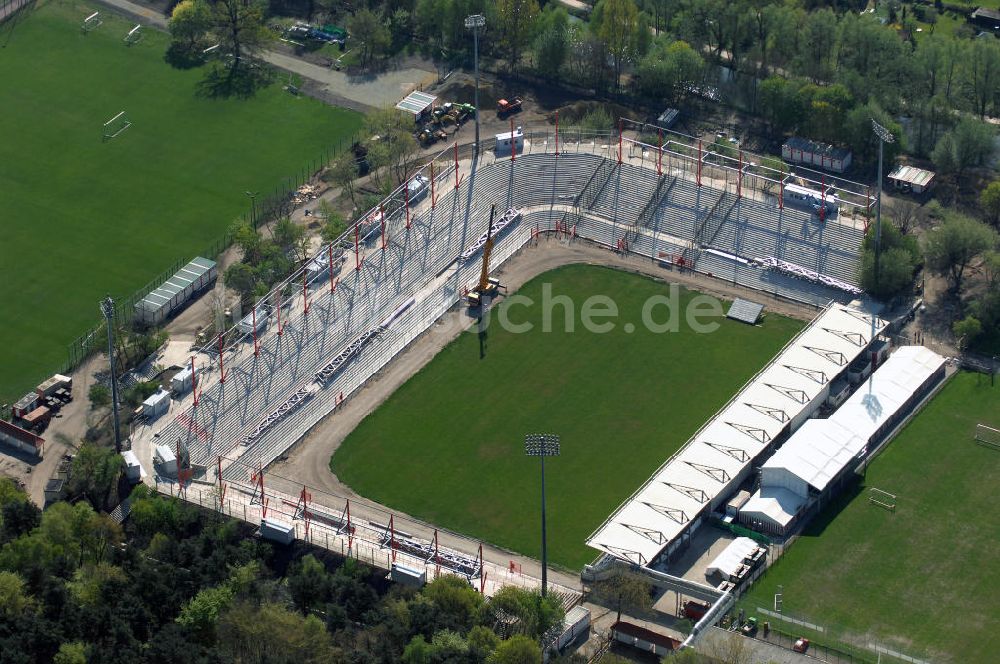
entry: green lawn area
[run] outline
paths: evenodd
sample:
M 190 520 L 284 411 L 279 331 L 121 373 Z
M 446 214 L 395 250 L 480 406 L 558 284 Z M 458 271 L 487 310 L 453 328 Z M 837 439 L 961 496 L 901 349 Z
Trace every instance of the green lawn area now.
M 438 525 L 535 557 L 540 557 L 539 508 L 539 460 L 524 457 L 524 434 L 553 432 L 561 435 L 561 455 L 546 464 L 550 562 L 575 571 L 597 556 L 583 541 L 613 510 L 636 489 L 803 326 L 801 322 L 769 314 L 762 326 L 754 327 L 720 318 L 720 329 L 710 334 L 697 334 L 682 323 L 680 333 L 655 334 L 640 324 L 643 302 L 669 291 L 664 283 L 607 268 L 577 265 L 561 268 L 534 279 L 518 291 L 540 303 L 543 284 L 551 283 L 553 295 L 567 294 L 576 305 L 576 332 L 566 332 L 561 308 L 554 309 L 552 332 L 542 332 L 542 305 L 510 307 L 512 321 L 534 323 L 531 333 L 513 335 L 494 323 L 488 329 L 485 358 L 480 360 L 480 340 L 476 334 L 462 334 L 349 434 L 330 462 L 334 472 L 360 494 Z M 583 301 L 596 293 L 613 297 L 620 313 L 612 333 L 599 334 L 583 330 L 579 320 Z M 682 291 L 680 301 L 686 303 L 697 294 Z M 654 319 L 666 318 L 665 310 L 659 309 Z M 508 307 L 512 300 L 502 300 L 499 309 Z M 624 331 L 630 322 L 636 332 Z
M 0 281 L 6 288 L 0 306 L 0 402 L 17 398 L 66 362 L 66 345 L 99 321 L 97 300 L 106 294 L 125 298 L 180 259 L 188 260 L 220 237 L 235 217 L 249 208 L 247 190 L 268 193 L 360 127 L 360 115 L 283 92 L 279 81 L 249 99 L 212 99 L 196 94 L 204 69 L 176 70 L 164 61 L 168 37 L 147 27 L 139 44 L 126 48 L 122 38 L 132 25 L 100 7 L 104 23 L 88 35 L 80 31 L 81 20 L 99 7 L 81 2 L 44 2 L 10 32 L 8 24 L 2 32 L 5 47 L 0 52 L 0 108 L 4 109 L 5 128 L 0 145 Z M 134 124 L 116 139 L 102 142 L 102 124 L 123 109 Z
M 1000 428 L 1000 386 L 990 387 L 989 379 L 981 374 L 961 373 L 917 416 L 869 467 L 862 487 L 819 515 L 792 547 L 761 580 L 744 603 L 751 613 L 756 606 L 771 608 L 777 585 L 783 585 L 783 611 L 821 625 L 834 626 L 850 641 L 858 643 L 880 642 L 883 646 L 937 662 L 994 662 L 1000 643 L 995 617 L 1000 613 L 1000 526 L 995 499 L 1000 489 L 1000 451 L 977 445 L 973 439 L 975 424 L 982 422 Z M 895 514 L 869 503 L 868 487 L 874 487 L 899 495 Z

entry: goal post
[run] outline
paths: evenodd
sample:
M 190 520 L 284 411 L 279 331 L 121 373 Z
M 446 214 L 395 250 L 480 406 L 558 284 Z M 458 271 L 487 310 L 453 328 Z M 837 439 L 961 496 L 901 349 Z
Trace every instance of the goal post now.
M 132 125 L 125 111 L 123 110 L 106 122 L 103 126 L 103 141 L 107 141 L 116 137 Z
M 100 16 L 100 11 L 95 11 L 84 19 L 81 25 L 81 32 L 88 33 L 100 26 L 103 22 Z
M 1000 450 L 1000 429 L 994 428 L 982 423 L 977 424 L 974 437 L 977 443 L 984 446 Z
M 139 42 L 142 37 L 141 24 L 136 24 L 125 36 L 123 40 L 126 45 L 130 46 Z
M 897 495 L 874 487 L 869 490 L 869 502 L 883 508 L 891 512 L 895 512 L 897 501 Z

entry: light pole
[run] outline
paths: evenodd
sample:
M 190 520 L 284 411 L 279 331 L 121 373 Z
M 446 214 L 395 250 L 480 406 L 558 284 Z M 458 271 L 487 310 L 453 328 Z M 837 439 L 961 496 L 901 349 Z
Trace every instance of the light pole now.
M 480 140 L 479 97 L 479 78 L 478 55 L 478 39 L 480 30 L 485 27 L 485 15 L 477 14 L 466 18 L 464 23 L 465 28 L 473 30 L 474 41 L 475 91 L 474 95 L 475 117 L 475 151 L 478 156 Z
M 530 434 L 525 436 L 525 452 L 527 456 L 541 457 L 541 515 L 542 537 L 542 582 L 541 595 L 545 598 L 547 587 L 547 558 L 546 535 L 545 488 L 545 469 L 544 460 L 546 456 L 558 456 L 560 452 L 560 439 L 558 435 L 550 434 Z
M 106 321 L 108 342 L 108 354 L 110 365 L 110 370 L 112 389 L 113 426 L 116 452 L 121 453 L 119 414 L 118 403 L 119 405 L 118 388 L 114 351 L 114 321 L 115 305 L 113 299 L 109 296 L 100 302 L 100 309 Z
M 880 266 L 881 220 L 881 210 L 883 178 L 883 148 L 885 143 L 894 143 L 894 135 L 872 118 L 872 127 L 874 132 L 879 139 L 878 180 L 878 198 L 876 202 L 876 224 L 875 241 L 874 276 L 875 290 L 877 291 L 879 286 Z
M 245 191 L 245 194 L 251 199 L 252 211 L 252 216 L 251 223 L 254 228 L 257 228 L 256 219 L 257 221 L 256 205 L 255 203 L 258 192 L 249 191 Z

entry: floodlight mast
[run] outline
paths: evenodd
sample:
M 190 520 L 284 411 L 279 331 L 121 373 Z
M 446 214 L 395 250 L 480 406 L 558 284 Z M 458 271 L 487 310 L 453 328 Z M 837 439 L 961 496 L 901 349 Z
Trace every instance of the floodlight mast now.
M 553 434 L 530 434 L 525 436 L 525 452 L 527 456 L 539 457 L 541 461 L 541 515 L 542 537 L 542 584 L 541 593 L 542 597 L 546 597 L 547 587 L 547 558 L 546 535 L 545 486 L 545 469 L 544 460 L 546 456 L 558 456 L 560 452 L 560 436 Z
M 879 140 L 878 171 L 878 197 L 876 203 L 876 216 L 874 270 L 874 290 L 878 293 L 880 282 L 881 222 L 881 207 L 883 192 L 883 148 L 886 143 L 893 143 L 895 139 L 892 133 L 873 118 L 871 122 L 873 131 Z M 876 316 L 873 309 L 872 316 L 872 326 L 870 342 L 874 342 L 877 329 Z M 871 391 L 872 384 L 870 379 L 869 386 Z
M 108 342 L 108 352 L 112 389 L 112 402 L 114 435 L 116 452 L 121 453 L 121 446 L 119 416 L 119 407 L 118 386 L 114 355 L 114 324 L 115 304 L 112 298 L 109 296 L 100 302 L 100 309 L 106 321 Z
M 478 42 L 480 30 L 486 26 L 485 16 L 481 14 L 477 14 L 469 16 L 465 19 L 464 24 L 465 28 L 473 30 L 474 42 L 475 91 L 474 96 L 475 118 L 475 139 L 474 144 L 476 155 L 478 157 L 480 139 L 479 98 L 479 77 L 478 54 Z

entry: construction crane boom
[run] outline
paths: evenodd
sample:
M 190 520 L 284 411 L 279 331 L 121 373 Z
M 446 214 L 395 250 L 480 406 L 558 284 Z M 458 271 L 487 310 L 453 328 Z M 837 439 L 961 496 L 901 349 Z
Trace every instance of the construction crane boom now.
M 495 205 L 491 205 L 491 210 L 486 242 L 483 251 L 483 256 L 481 273 L 477 291 L 486 292 L 490 289 L 489 272 L 490 258 L 494 244 L 492 236 L 492 230 L 495 212 Z

